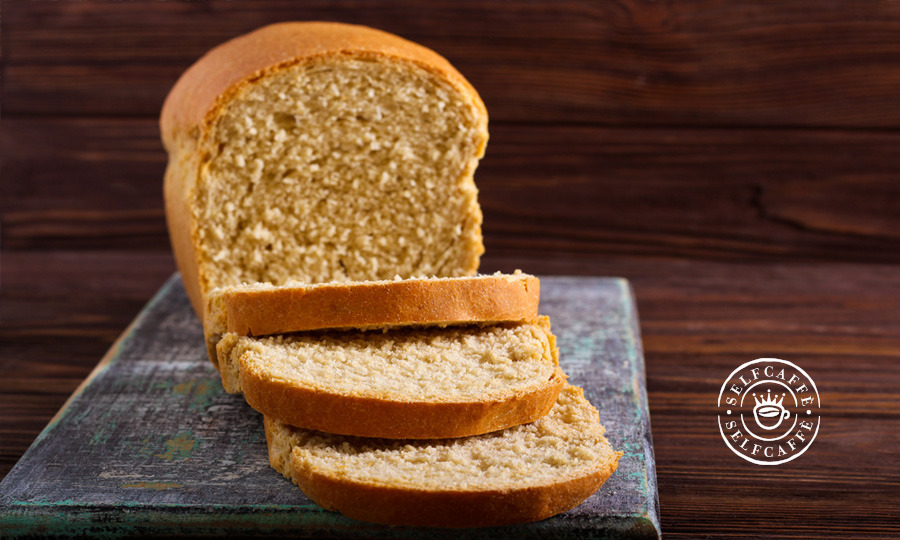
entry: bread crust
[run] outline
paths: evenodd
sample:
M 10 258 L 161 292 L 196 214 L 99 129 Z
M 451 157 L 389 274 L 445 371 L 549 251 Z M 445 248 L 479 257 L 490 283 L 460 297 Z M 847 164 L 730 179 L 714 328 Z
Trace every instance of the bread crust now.
M 555 403 L 567 377 L 558 366 L 543 384 L 526 392 L 507 396 L 501 399 L 461 402 L 412 402 L 357 395 L 332 393 L 312 388 L 296 386 L 284 381 L 266 378 L 242 367 L 240 377 L 244 396 L 248 404 L 257 411 L 294 426 L 341 435 L 397 439 L 440 439 L 477 435 L 532 422 L 546 415 Z
M 200 157 L 197 151 L 197 141 L 186 136 L 180 136 L 183 143 L 169 153 L 169 159 L 164 178 L 164 197 L 167 226 L 174 255 L 187 295 L 195 312 L 202 317 L 201 312 L 203 301 L 200 283 L 201 279 L 196 248 L 199 241 L 196 228 L 193 223 L 190 205 L 200 172 Z M 205 283 L 202 290 L 209 288 Z
M 229 291 L 224 294 L 226 314 L 226 331 L 245 336 L 260 336 L 321 329 L 352 328 L 379 328 L 414 324 L 435 325 L 491 321 L 497 322 L 530 320 L 537 317 L 540 293 L 538 277 L 520 274 L 515 276 L 491 276 L 443 279 L 418 279 L 325 285 L 310 288 L 286 287 L 257 291 Z
M 212 49 L 191 66 L 178 80 L 165 100 L 160 117 L 160 128 L 163 142 L 169 154 L 164 190 L 167 219 L 173 251 L 191 303 L 198 316 L 203 317 L 204 295 L 212 286 L 199 269 L 198 255 L 199 235 L 191 210 L 201 170 L 208 159 L 206 147 L 212 125 L 224 106 L 246 86 L 273 72 L 302 63 L 322 62 L 337 57 L 398 61 L 412 63 L 440 77 L 468 97 L 479 111 L 481 140 L 475 157 L 482 158 L 487 140 L 487 113 L 483 103 L 471 84 L 445 59 L 433 51 L 392 34 L 362 26 L 325 22 L 286 22 L 267 26 L 235 38 Z M 472 247 L 473 255 L 468 273 L 477 271 L 479 255 L 485 250 L 480 242 Z M 480 210 L 476 204 L 474 219 L 481 223 Z M 474 184 L 470 176 L 466 183 Z
M 507 490 L 437 491 L 361 483 L 341 478 L 334 478 L 303 466 L 293 455 L 291 461 L 291 478 L 309 498 L 327 510 L 337 511 L 350 518 L 382 524 L 430 527 L 480 527 L 532 522 L 545 519 L 575 507 L 597 491 L 615 471 L 618 463 L 613 461 L 608 468 L 584 476 L 566 479 L 552 484 Z
M 215 345 L 224 333 L 234 333 L 240 336 L 261 336 L 324 329 L 368 329 L 415 325 L 441 325 L 532 320 L 537 318 L 540 294 L 540 281 L 534 276 L 517 273 L 509 275 L 496 275 L 459 278 L 337 283 L 308 287 L 293 285 L 263 289 L 234 287 L 208 298 L 207 311 L 204 317 L 207 348 L 213 365 L 219 365 L 215 353 Z

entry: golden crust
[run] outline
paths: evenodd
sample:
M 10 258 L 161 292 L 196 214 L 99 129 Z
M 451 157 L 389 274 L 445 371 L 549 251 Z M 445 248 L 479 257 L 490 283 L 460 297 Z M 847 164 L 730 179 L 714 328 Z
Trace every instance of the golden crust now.
M 546 415 L 555 403 L 567 379 L 558 366 L 544 384 L 527 392 L 494 400 L 463 402 L 425 402 L 395 401 L 366 396 L 332 393 L 305 387 L 299 387 L 283 381 L 271 379 L 241 367 L 241 386 L 247 403 L 257 411 L 294 426 L 341 435 L 397 439 L 440 439 L 477 435 L 532 422 Z
M 203 56 L 180 77 L 165 100 L 160 118 L 162 140 L 169 154 L 164 190 L 170 239 L 183 281 L 195 312 L 202 317 L 205 292 L 211 288 L 207 277 L 200 272 L 196 248 L 199 242 L 197 227 L 192 218 L 191 206 L 200 172 L 206 161 L 204 146 L 212 125 L 223 107 L 243 88 L 268 74 L 297 64 L 326 61 L 330 58 L 349 57 L 409 62 L 437 75 L 466 95 L 480 112 L 482 140 L 476 157 L 483 156 L 487 138 L 487 112 L 477 92 L 448 61 L 433 51 L 389 33 L 362 26 L 325 22 L 286 22 L 267 26 L 219 45 Z M 471 273 L 475 273 L 483 245 L 474 245 Z M 476 206 L 477 218 L 480 223 L 480 210 Z
M 384 328 L 411 325 L 438 325 L 532 320 L 537 317 L 540 293 L 539 279 L 526 273 L 462 278 L 339 283 L 309 287 L 294 285 L 261 290 L 233 288 L 209 299 L 205 318 L 205 332 L 211 361 L 216 365 L 215 346 L 221 335 L 227 332 L 245 336 L 260 336 L 312 330 L 353 328 L 358 329 Z
M 510 490 L 444 491 L 413 489 L 397 486 L 367 484 L 329 476 L 307 468 L 302 468 L 296 459 L 292 459 L 291 478 L 309 498 L 327 510 L 337 511 L 350 518 L 382 524 L 430 527 L 480 527 L 532 522 L 546 519 L 575 507 L 599 489 L 617 468 L 617 462 L 610 463 L 608 468 L 585 476 L 567 479 L 551 484 Z
M 187 140 L 181 148 L 170 153 L 164 180 L 164 194 L 167 225 L 174 254 L 188 297 L 198 317 L 202 312 L 203 300 L 200 283 L 200 276 L 196 250 L 199 241 L 196 230 L 192 223 L 190 204 L 197 180 L 199 176 L 200 157 L 196 151 L 196 141 Z
M 226 331 L 245 336 L 269 335 L 320 329 L 388 327 L 413 324 L 449 324 L 469 322 L 530 320 L 538 316 L 539 281 L 535 276 L 521 275 L 514 280 L 507 276 L 492 276 L 438 280 L 409 280 L 336 284 L 311 288 L 287 287 L 262 291 L 233 291 L 224 294 L 227 322 Z

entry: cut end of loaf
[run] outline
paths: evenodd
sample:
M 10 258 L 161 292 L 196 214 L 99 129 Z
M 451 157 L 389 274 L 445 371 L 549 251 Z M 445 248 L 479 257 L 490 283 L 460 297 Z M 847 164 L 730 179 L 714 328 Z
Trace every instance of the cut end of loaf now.
M 200 275 L 205 278 L 204 289 L 247 282 L 287 283 L 293 279 L 310 283 L 340 280 L 364 280 L 433 275 L 457 276 L 475 273 L 482 248 L 480 231 L 481 215 L 472 176 L 486 139 L 482 115 L 472 100 L 442 78 L 412 62 L 358 56 L 324 58 L 280 69 L 247 87 L 224 107 L 212 130 L 208 165 L 202 169 L 193 206 L 199 249 Z

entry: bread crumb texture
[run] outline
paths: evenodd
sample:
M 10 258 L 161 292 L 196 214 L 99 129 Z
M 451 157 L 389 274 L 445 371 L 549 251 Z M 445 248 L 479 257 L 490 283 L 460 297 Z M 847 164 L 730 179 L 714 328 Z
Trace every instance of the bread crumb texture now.
M 286 465 L 285 451 L 291 447 L 294 469 L 309 470 L 351 482 L 436 491 L 469 491 L 519 489 L 562 482 L 604 471 L 614 470 L 621 453 L 615 452 L 606 439 L 597 411 L 584 397 L 581 389 L 569 386 L 563 389 L 549 414 L 535 422 L 479 436 L 431 441 L 398 441 L 340 436 L 290 427 L 275 421 L 280 436 L 273 448 L 281 448 L 277 464 Z
M 472 177 L 486 140 L 481 113 L 472 99 L 433 73 L 413 63 L 397 59 L 333 56 L 280 69 L 246 86 L 222 110 L 211 131 L 210 155 L 194 193 L 193 220 L 197 227 L 200 269 L 210 287 L 259 282 L 282 284 L 294 280 L 309 283 L 437 275 L 458 276 L 475 272 L 481 251 L 481 214 Z
M 505 324 L 484 327 L 476 326 L 359 332 L 308 333 L 257 338 L 230 339 L 228 353 L 232 363 L 240 362 L 240 372 L 326 392 L 398 401 L 450 402 L 478 402 L 503 398 L 542 387 L 556 371 L 555 342 L 546 320 L 537 323 Z

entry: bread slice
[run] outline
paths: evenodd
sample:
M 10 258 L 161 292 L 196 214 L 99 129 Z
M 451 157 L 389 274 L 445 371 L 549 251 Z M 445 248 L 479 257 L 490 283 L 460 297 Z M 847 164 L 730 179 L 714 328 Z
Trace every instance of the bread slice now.
M 160 118 L 162 137 L 170 159 L 165 177 L 166 216 L 176 260 L 195 311 L 201 316 L 206 294 L 216 287 L 258 282 L 283 284 L 293 280 L 314 283 L 342 280 L 374 280 L 421 276 L 453 277 L 475 274 L 483 250 L 480 209 L 473 174 L 487 144 L 487 112 L 473 87 L 443 58 L 431 50 L 390 34 L 362 26 L 317 22 L 270 25 L 215 47 L 186 71 L 168 94 Z
M 580 388 L 569 386 L 563 389 L 549 414 L 535 422 L 488 434 L 460 439 L 425 441 L 400 441 L 346 437 L 292 427 L 272 417 L 264 418 L 271 466 L 296 483 L 309 498 L 327 510 L 335 510 L 351 518 L 383 524 L 446 527 L 488 526 L 537 521 L 573 508 L 595 492 L 615 471 L 622 453 L 614 451 L 606 439 L 597 412 L 585 398 Z
M 299 427 L 353 436 L 424 439 L 469 436 L 530 422 L 548 413 L 566 379 L 558 365 L 558 351 L 546 316 L 532 322 L 364 332 L 329 332 L 255 338 L 226 334 L 218 345 L 223 384 L 228 392 L 242 391 L 249 405 L 260 412 Z
M 367 329 L 414 325 L 453 325 L 457 324 L 532 320 L 538 316 L 540 288 L 538 278 L 517 271 L 513 274 L 500 274 L 455 278 L 421 278 L 357 282 L 334 282 L 322 284 L 289 284 L 285 285 L 255 284 L 217 288 L 208 295 L 205 322 L 205 333 L 210 359 L 217 365 L 215 346 L 225 333 L 234 333 L 240 336 L 261 336 L 313 330 L 350 328 Z

